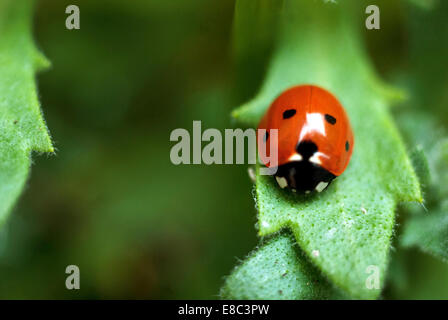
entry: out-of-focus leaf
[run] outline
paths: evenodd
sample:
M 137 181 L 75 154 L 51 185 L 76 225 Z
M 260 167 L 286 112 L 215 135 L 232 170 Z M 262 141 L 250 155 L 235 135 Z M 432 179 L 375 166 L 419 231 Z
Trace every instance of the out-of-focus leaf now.
M 437 210 L 438 211 L 431 210 L 432 212 L 412 217 L 406 224 L 401 239 L 401 245 L 405 247 L 412 247 L 414 246 L 419 248 L 423 251 L 441 259 L 445 262 L 448 262 L 448 203 L 444 203 L 446 204 Z
M 448 139 L 443 138 L 444 133 L 439 128 L 435 119 L 428 115 L 424 116 L 420 112 L 404 111 L 399 116 L 399 125 L 409 144 L 419 145 L 418 157 L 416 152 L 412 152 L 414 165 L 425 188 L 426 207 L 411 205 L 404 207 L 408 212 L 412 213 L 405 222 L 399 244 L 405 248 L 416 247 L 448 263 L 448 202 L 446 201 L 448 194 L 447 184 L 448 180 Z
M 412 3 L 424 9 L 433 9 L 436 5 L 438 2 L 438 0 L 408 0 Z
M 436 205 L 448 195 L 448 140 L 444 131 L 433 116 L 413 109 L 404 109 L 395 116 L 400 129 L 409 147 L 413 146 L 413 150 L 411 154 L 414 165 L 425 188 L 425 202 Z
M 418 145 L 414 147 L 414 148 L 410 153 L 410 157 L 415 170 L 418 177 L 419 178 L 422 189 L 428 186 L 430 183 L 431 178 L 429 165 L 428 160 L 422 146 Z
M 252 253 L 249 256 L 241 265 L 237 267 L 227 279 L 220 293 L 221 297 L 225 299 L 331 299 L 343 298 L 341 293 L 331 285 L 307 259 L 296 245 L 294 238 L 290 234 L 284 233 L 275 236 L 270 240 Z
M 240 90 L 248 99 L 260 85 L 266 70 L 278 32 L 277 32 L 280 19 L 280 12 L 283 4 L 283 0 L 250 0 L 246 1 L 237 1 L 235 7 L 233 25 L 233 56 L 238 76 L 236 84 Z
M 433 299 L 448 299 L 448 287 L 445 285 L 448 281 L 448 265 L 435 258 L 429 256 L 424 253 L 417 250 L 398 250 L 392 253 L 391 258 L 391 267 L 387 274 L 390 281 L 384 295 L 384 299 L 406 299 L 410 300 Z
M 48 152 L 53 152 L 52 144 L 41 113 L 37 97 L 35 78 L 35 73 L 44 68 L 48 67 L 49 63 L 36 49 L 31 37 L 32 1 L 0 0 L 0 226 L 5 219 L 19 195 L 27 178 L 31 161 L 30 156 L 31 151 Z
M 255 54 L 257 57 L 263 52 L 269 49 L 273 44 L 277 33 L 277 26 L 279 22 L 279 13 L 284 0 L 250 0 L 246 1 L 236 1 L 234 24 L 234 55 L 243 59 L 247 57 L 253 58 Z
M 408 80 L 412 97 L 411 101 L 414 108 L 437 115 L 439 121 L 447 125 L 448 123 L 448 114 L 445 109 L 448 104 L 448 92 L 445 87 L 448 81 L 448 73 L 442 65 L 448 54 L 448 26 L 446 14 L 448 11 L 448 1 L 436 1 L 414 0 L 415 2 L 426 3 L 434 2 L 434 6 L 433 10 L 422 10 L 414 6 L 408 6 L 407 28 L 408 38 L 406 69 L 406 76 Z
M 376 298 L 381 290 L 368 289 L 365 282 L 368 275 L 368 267 L 372 265 L 379 267 L 382 282 L 388 260 L 389 247 L 394 224 L 394 211 L 398 201 L 422 201 L 419 183 L 399 134 L 387 110 L 392 98 L 400 95 L 381 83 L 374 73 L 355 32 L 359 15 L 352 15 L 347 3 L 336 4 L 301 1 L 285 1 L 281 19 L 281 39 L 272 60 L 267 76 L 259 93 L 254 99 L 233 112 L 233 116 L 243 124 L 256 126 L 260 118 L 275 97 L 289 87 L 299 84 L 316 84 L 329 90 L 337 96 L 348 112 L 355 134 L 355 144 L 352 159 L 346 172 L 334 182 L 321 194 L 307 196 L 295 194 L 279 188 L 272 177 L 257 175 L 256 196 L 259 212 L 259 235 L 266 236 L 287 227 L 291 229 L 299 245 L 311 260 L 335 284 L 356 298 Z

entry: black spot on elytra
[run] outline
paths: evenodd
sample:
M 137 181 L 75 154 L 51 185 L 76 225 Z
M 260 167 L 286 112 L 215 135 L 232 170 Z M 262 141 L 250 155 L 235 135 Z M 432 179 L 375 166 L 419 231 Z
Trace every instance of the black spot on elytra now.
M 283 112 L 283 119 L 287 119 L 290 118 L 296 114 L 296 110 L 294 109 L 289 109 Z
M 349 143 L 347 140 L 345 146 L 346 151 L 348 151 L 350 147 Z
M 263 139 L 265 143 L 268 139 L 269 137 L 269 133 L 270 132 L 266 131 Z
M 334 125 L 336 122 L 336 118 L 335 118 L 332 116 L 328 114 L 325 114 L 325 120 L 332 125 Z

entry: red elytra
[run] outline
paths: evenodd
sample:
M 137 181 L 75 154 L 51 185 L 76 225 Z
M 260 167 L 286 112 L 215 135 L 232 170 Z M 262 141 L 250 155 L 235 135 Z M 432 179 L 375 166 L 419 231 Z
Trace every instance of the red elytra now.
M 342 174 L 345 170 L 351 157 L 354 145 L 354 139 L 348 116 L 340 103 L 329 91 L 314 85 L 299 85 L 286 90 L 275 99 L 260 122 L 258 129 L 278 129 L 278 170 L 276 175 L 277 181 L 282 188 L 287 185 L 294 190 L 299 189 L 305 191 L 316 190 L 320 192 L 336 177 Z M 270 156 L 270 148 L 269 135 L 265 136 L 264 142 L 267 156 Z M 260 157 L 265 166 L 270 167 L 269 160 L 260 152 Z

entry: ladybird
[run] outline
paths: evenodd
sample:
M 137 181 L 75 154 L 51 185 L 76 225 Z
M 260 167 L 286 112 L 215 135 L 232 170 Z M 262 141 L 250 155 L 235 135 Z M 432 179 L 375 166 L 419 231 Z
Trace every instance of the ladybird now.
M 299 85 L 286 90 L 275 99 L 259 123 L 258 129 L 266 129 L 266 135 L 258 142 L 265 144 L 265 154 L 270 155 L 269 129 L 278 129 L 278 153 L 277 170 L 274 176 L 280 188 L 290 187 L 294 192 L 299 191 L 307 193 L 314 191 L 321 192 L 330 184 L 332 180 L 344 172 L 350 160 L 354 145 L 354 137 L 346 111 L 334 95 L 322 88 L 312 85 Z M 259 147 L 260 158 L 264 165 L 271 167 L 268 159 L 263 157 Z

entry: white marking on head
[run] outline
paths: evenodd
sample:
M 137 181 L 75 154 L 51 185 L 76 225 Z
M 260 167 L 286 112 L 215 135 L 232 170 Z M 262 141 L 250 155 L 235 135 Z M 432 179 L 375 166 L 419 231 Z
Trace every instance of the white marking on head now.
M 315 258 L 319 257 L 320 253 L 319 250 L 313 250 L 312 253 L 313 257 L 317 257 Z
M 316 186 L 315 190 L 319 192 L 321 192 L 327 187 L 329 183 L 328 182 L 324 182 L 322 181 Z
M 321 165 L 322 164 L 319 158 L 318 157 L 318 153 L 316 152 L 313 156 L 309 158 L 309 162 L 314 163 L 318 165 Z
M 286 187 L 287 185 L 288 187 L 288 183 L 286 179 L 287 178 L 281 177 L 276 176 L 276 180 L 278 184 L 282 189 Z
M 319 152 L 315 152 L 311 158 L 309 158 L 309 161 L 316 164 L 321 165 L 322 163 L 320 159 L 323 158 L 329 158 L 326 154 Z
M 293 161 L 302 161 L 303 159 L 303 158 L 300 154 L 296 153 L 294 154 L 290 157 L 289 157 L 288 161 L 292 162 Z
M 367 214 L 367 210 L 363 207 L 361 207 L 361 212 L 362 210 L 363 214 Z

